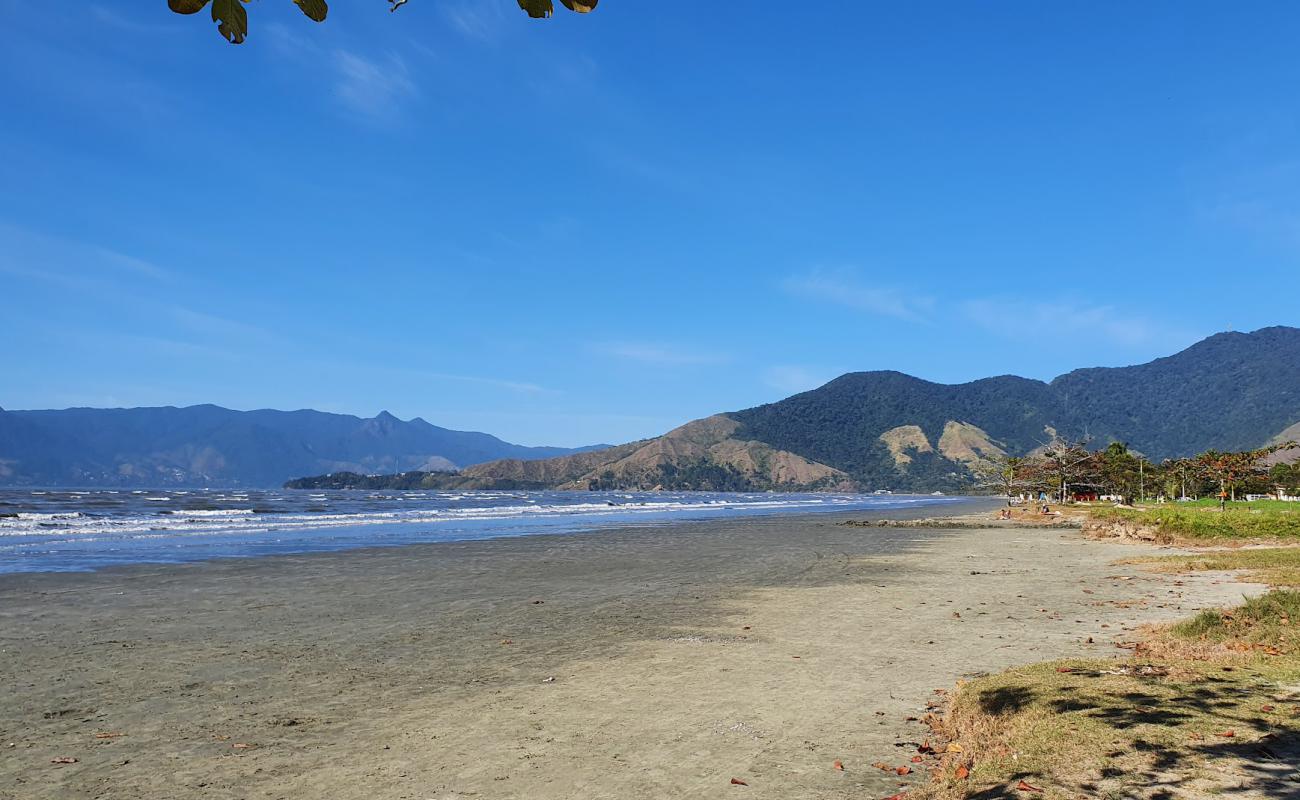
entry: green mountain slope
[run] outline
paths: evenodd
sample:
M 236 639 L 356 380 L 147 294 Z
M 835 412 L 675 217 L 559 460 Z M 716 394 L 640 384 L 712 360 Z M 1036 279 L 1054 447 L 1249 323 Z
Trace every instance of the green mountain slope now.
M 1077 431 L 1085 431 L 1100 439 L 1125 442 L 1154 459 L 1190 454 L 1207 449 L 1238 450 L 1262 446 L 1300 418 L 1300 328 L 1272 327 L 1249 333 L 1222 333 L 1209 338 L 1173 356 L 1134 367 L 1077 370 L 1054 380 L 1050 387 L 1059 399 L 1063 417 Z
M 969 485 L 978 462 L 1001 454 L 1024 455 L 1058 437 L 1090 437 L 1095 447 L 1118 440 L 1156 460 L 1210 449 L 1242 449 L 1264 445 L 1300 421 L 1300 329 L 1276 326 L 1251 333 L 1220 333 L 1170 357 L 1137 366 L 1077 370 L 1047 383 L 1013 376 L 995 377 L 958 385 L 937 384 L 896 372 L 863 372 L 844 375 L 819 388 L 770 404 L 700 420 L 662 437 L 582 456 L 533 462 L 507 461 L 477 465 L 456 478 L 482 488 L 497 482 L 570 488 L 669 488 L 817 489 L 846 486 L 922 491 L 957 490 Z M 795 464 L 799 469 L 773 470 L 773 463 Z

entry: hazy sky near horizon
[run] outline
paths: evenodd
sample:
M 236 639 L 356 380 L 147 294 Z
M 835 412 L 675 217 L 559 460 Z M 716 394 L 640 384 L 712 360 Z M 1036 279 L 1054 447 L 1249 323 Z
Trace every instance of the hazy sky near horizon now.
M 1078 367 L 1128 365 L 1171 353 L 1217 331 L 1300 323 L 1300 5 L 1205 2 L 985 3 L 650 3 L 605 0 L 595 13 L 529 21 L 510 0 L 413 0 L 393 15 L 382 0 L 336 0 L 325 25 L 311 23 L 287 0 L 250 4 L 251 36 L 240 48 L 225 44 L 205 15 L 173 16 L 161 0 L 45 4 L 0 0 L 7 30 L 0 56 L 0 296 L 0 406 L 7 408 L 215 404 L 238 408 L 315 408 L 370 416 L 381 410 L 529 444 L 575 445 L 651 436 L 692 418 L 778 399 L 852 370 L 895 369 L 947 383 L 1009 372 L 1044 379 Z

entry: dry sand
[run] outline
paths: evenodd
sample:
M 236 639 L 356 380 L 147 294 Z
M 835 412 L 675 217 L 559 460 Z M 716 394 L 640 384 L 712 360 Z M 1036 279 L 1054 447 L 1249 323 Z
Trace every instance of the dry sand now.
M 1248 588 L 1221 575 L 1164 576 L 1109 565 L 1137 549 L 1132 545 L 1089 542 L 1069 530 L 872 528 L 837 525 L 845 516 L 780 517 L 165 567 L 136 567 L 89 574 L 0 577 L 0 798 L 364 798 L 872 798 L 894 793 L 902 779 L 869 766 L 875 761 L 903 765 L 913 751 L 895 746 L 926 735 L 915 721 L 934 694 L 964 675 L 1061 656 L 1111 654 L 1135 623 L 1186 616 L 1203 606 L 1235 603 Z

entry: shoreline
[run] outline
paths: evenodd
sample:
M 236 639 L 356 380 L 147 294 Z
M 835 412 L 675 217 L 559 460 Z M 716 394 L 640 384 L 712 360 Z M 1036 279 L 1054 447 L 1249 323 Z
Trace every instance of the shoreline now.
M 787 519 L 797 524 L 828 520 L 841 521 L 869 517 L 874 520 L 925 520 L 939 509 L 952 509 L 996 507 L 998 501 L 978 496 L 951 496 L 943 504 L 906 506 L 897 508 L 759 513 L 740 513 L 733 517 L 647 519 L 634 522 L 623 521 L 573 529 L 545 530 L 524 534 L 509 533 L 497 536 L 436 541 L 400 541 L 392 543 L 330 549 L 285 550 L 245 556 L 221 556 L 173 561 L 144 561 L 106 565 L 86 570 L 33 570 L 0 573 L 0 592 L 11 582 L 20 582 L 24 578 L 39 579 L 43 576 L 61 575 L 71 577 L 104 574 L 132 574 L 141 570 L 152 573 L 170 568 L 193 569 L 208 565 L 243 564 L 278 559 L 345 557 L 352 554 L 365 555 L 408 549 L 432 548 L 544 538 L 580 537 L 609 534 L 624 535 L 647 529 L 670 529 L 733 524 L 753 520 Z
M 19 497 L 13 519 L 0 519 L 0 575 L 51 572 L 82 573 L 138 564 L 163 565 L 456 542 L 571 534 L 760 517 L 852 513 L 863 514 L 945 508 L 971 501 L 964 497 L 900 496 L 886 498 L 834 495 L 746 495 L 669 493 L 661 496 L 576 492 L 551 493 L 532 499 L 514 496 L 515 504 L 469 499 L 462 495 L 411 502 L 395 495 L 339 492 L 320 500 L 305 494 L 295 498 L 228 497 L 223 493 L 209 498 L 160 496 L 129 500 L 59 496 L 50 501 Z
M 1077 531 L 848 526 L 860 513 L 840 512 L 642 526 L 577 533 L 166 565 L 136 565 L 89 573 L 29 573 L 0 577 L 0 748 L 0 798 L 328 796 L 378 798 L 712 796 L 728 790 L 731 776 L 745 780 L 753 797 L 875 797 L 915 779 L 873 769 L 872 762 L 907 763 L 896 743 L 925 737 L 919 718 L 935 690 L 971 673 L 1074 654 L 1118 652 L 1113 642 L 1146 621 L 1184 617 L 1203 605 L 1231 602 L 1244 588 L 1209 573 L 1190 579 L 1139 573 L 1121 582 L 1108 564 L 1134 547 L 1083 541 Z M 935 509 L 913 508 L 869 516 L 916 519 Z M 999 501 L 972 500 L 965 511 L 992 514 Z

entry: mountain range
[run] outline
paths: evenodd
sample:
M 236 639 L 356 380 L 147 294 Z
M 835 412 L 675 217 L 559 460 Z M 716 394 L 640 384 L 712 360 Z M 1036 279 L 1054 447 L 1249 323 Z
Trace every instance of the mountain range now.
M 119 409 L 76 408 L 56 411 L 0 411 L 0 485 L 38 486 L 117 487 L 168 486 L 277 487 L 297 475 L 344 470 L 369 473 L 453 471 L 463 466 L 504 458 L 535 459 L 566 455 L 590 448 L 529 447 L 508 443 L 488 434 L 444 429 L 418 418 L 405 422 L 384 411 L 371 419 L 314 411 L 236 411 L 209 404 L 182 408 L 170 407 Z
M 1007 375 L 955 385 L 940 384 L 892 371 L 848 373 L 818 388 L 769 404 L 696 420 L 658 437 L 619 445 L 571 449 L 515 446 L 487 434 L 447 430 L 417 418 L 406 423 L 385 412 L 371 419 L 312 411 L 234 411 L 216 407 L 0 411 L 0 485 L 155 486 L 275 486 L 297 475 L 322 475 L 293 483 L 303 487 L 389 486 L 468 489 L 487 488 L 783 490 L 792 491 L 874 489 L 905 491 L 961 490 L 985 462 L 1003 455 L 1026 455 L 1058 439 L 1087 439 L 1097 448 L 1118 440 L 1154 461 L 1203 451 L 1245 449 L 1300 439 L 1300 328 L 1272 327 L 1249 333 L 1219 333 L 1169 357 L 1136 366 L 1080 369 L 1046 382 Z
M 1249 333 L 1219 333 L 1171 356 L 1133 367 L 1079 369 L 1046 382 L 1007 375 L 956 385 L 938 384 L 893 371 L 847 373 L 821 387 L 777 402 L 697 420 L 658 437 L 601 450 L 542 460 L 506 459 L 474 466 L 455 474 L 402 477 L 407 485 L 477 488 L 824 490 L 832 489 L 959 490 L 969 486 L 979 466 L 1002 455 L 1026 455 L 1059 439 L 1087 440 L 1096 448 L 1118 440 L 1153 460 L 1217 450 L 1239 450 L 1300 439 L 1300 328 L 1272 327 Z M 333 475 L 299 485 L 347 486 L 354 478 Z

